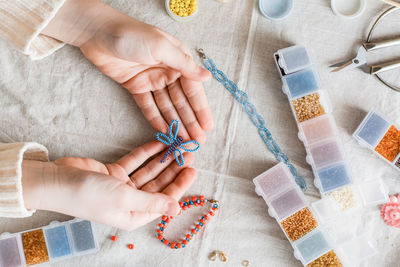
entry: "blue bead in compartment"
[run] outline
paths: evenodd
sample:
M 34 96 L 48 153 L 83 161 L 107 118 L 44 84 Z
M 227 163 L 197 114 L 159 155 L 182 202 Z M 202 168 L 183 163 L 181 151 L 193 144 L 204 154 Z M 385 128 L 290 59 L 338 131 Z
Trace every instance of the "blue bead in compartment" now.
M 390 125 L 386 120 L 377 114 L 375 113 L 371 113 L 371 114 L 356 135 L 357 136 L 362 139 L 370 145 L 375 148 L 388 129 Z
M 88 221 L 77 221 L 79 222 L 74 222 L 70 224 L 70 227 L 72 235 L 73 240 L 74 248 L 77 252 L 81 252 L 93 249 L 96 247 L 93 233 L 91 225 L 92 224 Z
M 22 266 L 22 264 L 20 254 L 18 247 L 17 238 L 15 237 L 11 237 L 1 240 L 0 241 L 0 266 L 9 267 L 18 267 Z
M 284 82 L 285 81 L 291 98 L 296 98 L 316 92 L 319 89 L 319 85 L 317 80 L 316 75 L 312 69 L 305 69 L 307 70 L 300 71 L 283 77 Z
M 322 190 L 325 192 L 330 191 L 348 184 L 351 182 L 350 177 L 350 175 L 346 166 L 343 162 L 339 164 L 335 165 L 324 168 L 318 171 L 318 176 L 320 180 L 322 186 Z
M 308 263 L 313 260 L 325 253 L 332 248 L 331 247 L 329 243 L 329 242 L 321 231 L 317 230 L 315 230 L 306 236 L 297 241 L 295 241 L 295 246 L 306 263 Z
M 61 225 L 53 228 L 46 229 L 45 232 L 49 253 L 51 258 L 58 258 L 70 255 L 72 254 L 71 247 L 69 242 L 65 225 Z

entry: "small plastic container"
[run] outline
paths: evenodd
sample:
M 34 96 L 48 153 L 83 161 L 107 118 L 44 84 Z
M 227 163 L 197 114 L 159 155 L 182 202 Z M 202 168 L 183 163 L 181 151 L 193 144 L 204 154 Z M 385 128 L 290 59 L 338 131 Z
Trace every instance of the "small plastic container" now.
M 311 165 L 313 169 L 318 170 L 326 166 L 334 164 L 345 160 L 344 151 L 341 142 L 337 137 L 333 139 L 329 139 L 312 145 L 306 148 L 307 152 L 307 156 L 306 161 Z
M 315 186 L 319 189 L 322 195 L 327 193 L 338 189 L 352 183 L 351 175 L 346 163 L 344 162 L 339 162 L 339 163 L 319 169 L 320 170 L 314 170 L 315 176 L 316 177 L 314 181 Z
M 197 6 L 195 11 L 191 15 L 187 16 L 180 16 L 176 14 L 172 11 L 170 6 L 171 2 L 171 1 L 175 1 L 177 0 L 165 0 L 165 7 L 167 12 L 170 17 L 177 21 L 184 22 L 192 20 L 197 14 L 198 12 L 199 7 Z M 198 6 L 198 0 L 195 0 Z
M 309 146 L 322 141 L 330 139 L 336 137 L 338 133 L 336 125 L 332 115 L 328 114 L 325 114 L 310 120 L 308 120 L 299 124 L 299 135 L 298 133 L 299 139 L 306 145 L 304 146 Z
M 357 17 L 363 13 L 366 7 L 366 0 L 331 0 L 331 8 L 334 13 L 335 14 L 340 17 L 348 19 Z
M 288 95 L 289 99 L 293 99 L 305 96 L 317 92 L 320 88 L 320 81 L 317 74 L 313 68 L 307 68 L 294 73 L 289 74 L 282 77 L 283 87 L 283 91 Z
M 277 67 L 281 69 L 281 76 L 286 75 L 311 67 L 312 63 L 310 58 L 311 58 L 309 53 L 305 46 L 297 45 L 286 48 L 278 50 L 274 55 L 275 60 Z
M 14 234 L 4 233 L 0 236 L 0 266 L 14 267 L 31 266 L 48 266 L 52 263 L 70 259 L 74 257 L 95 253 L 99 251 L 99 245 L 91 222 L 78 219 L 65 222 L 52 222 L 50 225 L 40 228 L 29 230 Z
M 309 263 L 333 249 L 332 243 L 327 235 L 321 229 L 317 229 L 298 240 L 294 242 L 295 257 L 301 261 L 305 265 Z
M 378 110 L 372 109 L 367 115 L 356 130 L 353 135 L 353 136 L 358 142 L 361 146 L 368 148 L 400 172 L 400 129 L 393 124 L 383 115 Z
M 295 99 L 289 99 L 291 108 L 294 115 L 298 124 L 302 123 L 306 121 L 311 120 L 320 116 L 327 114 L 331 112 L 331 106 L 325 91 L 321 90 Z
M 259 0 L 259 8 L 262 15 L 269 19 L 274 20 L 281 20 L 285 18 L 289 15 L 293 8 L 293 0 Z

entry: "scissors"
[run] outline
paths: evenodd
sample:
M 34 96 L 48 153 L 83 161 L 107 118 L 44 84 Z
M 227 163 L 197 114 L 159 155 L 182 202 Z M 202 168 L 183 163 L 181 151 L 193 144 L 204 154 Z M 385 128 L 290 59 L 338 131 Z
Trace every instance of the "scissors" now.
M 391 70 L 396 68 L 400 68 L 400 59 L 385 63 L 376 65 L 367 65 L 367 61 L 366 57 L 368 52 L 376 50 L 390 47 L 395 46 L 400 46 L 400 38 L 394 38 L 396 39 L 391 39 L 375 42 L 364 42 L 360 47 L 355 58 L 348 60 L 329 66 L 329 67 L 334 68 L 331 72 L 339 72 L 345 70 L 352 69 L 357 67 L 364 71 L 364 72 L 368 73 L 372 75 Z

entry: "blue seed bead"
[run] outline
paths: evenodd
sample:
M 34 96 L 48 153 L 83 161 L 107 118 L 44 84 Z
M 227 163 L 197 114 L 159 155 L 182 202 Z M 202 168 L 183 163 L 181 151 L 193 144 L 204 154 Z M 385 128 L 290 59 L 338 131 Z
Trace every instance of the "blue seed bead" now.
M 204 226 L 204 224 L 200 222 L 199 224 L 200 226 Z
M 166 246 L 171 247 L 171 243 L 167 243 L 169 244 Z
M 192 205 L 194 204 L 193 201 L 190 201 L 189 204 Z
M 164 228 L 162 227 L 158 228 L 162 231 L 164 231 Z
M 196 227 L 195 230 L 198 231 L 200 230 Z
M 175 245 L 175 249 L 178 249 L 177 245 Z
M 199 198 L 196 202 L 197 202 L 199 205 L 201 201 L 200 200 Z
M 159 241 L 163 242 L 165 241 L 165 238 L 164 238 Z
M 186 206 L 189 204 L 186 202 L 185 201 L 183 205 Z
M 188 238 L 186 238 L 186 241 L 190 242 L 190 239 Z
M 186 245 L 184 244 L 182 244 L 182 248 L 185 248 Z
M 216 204 L 213 205 L 214 208 L 218 208 L 218 205 Z
M 163 224 L 167 224 L 166 223 L 164 220 L 161 220 L 162 225 Z

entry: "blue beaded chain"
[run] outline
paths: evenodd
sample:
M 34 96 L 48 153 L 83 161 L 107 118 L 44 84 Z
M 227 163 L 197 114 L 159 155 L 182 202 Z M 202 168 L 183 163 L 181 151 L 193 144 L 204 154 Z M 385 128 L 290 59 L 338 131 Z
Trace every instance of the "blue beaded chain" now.
M 261 115 L 257 113 L 255 106 L 249 102 L 247 94 L 243 91 L 239 89 L 237 85 L 232 81 L 228 79 L 226 75 L 220 70 L 216 66 L 212 59 L 206 57 L 205 53 L 202 49 L 198 49 L 197 51 L 202 59 L 205 67 L 212 73 L 213 77 L 227 89 L 244 108 L 247 113 L 250 117 L 253 123 L 257 128 L 260 136 L 267 146 L 268 148 L 274 155 L 279 162 L 282 162 L 288 166 L 295 178 L 296 183 L 298 184 L 300 188 L 304 190 L 307 188 L 305 180 L 300 176 L 297 173 L 296 169 L 289 160 L 287 156 L 283 153 L 278 145 L 273 138 L 272 135 L 265 125 L 265 122 Z

